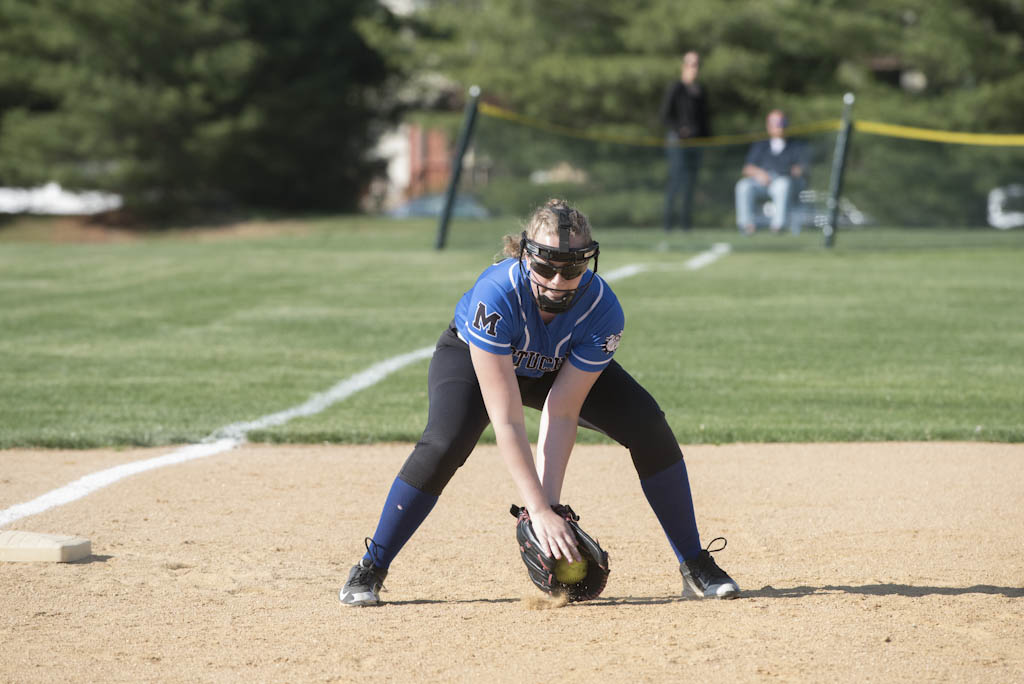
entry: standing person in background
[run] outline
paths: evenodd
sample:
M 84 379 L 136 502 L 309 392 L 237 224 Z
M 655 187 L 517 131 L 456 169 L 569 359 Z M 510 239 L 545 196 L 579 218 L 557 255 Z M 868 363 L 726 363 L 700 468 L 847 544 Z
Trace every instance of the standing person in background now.
M 790 221 L 793 201 L 801 187 L 805 184 L 807 161 L 805 145 L 801 141 L 789 140 L 784 136 L 787 123 L 786 114 L 781 109 L 773 109 L 767 116 L 765 125 L 770 139 L 754 142 L 749 149 L 742 172 L 742 178 L 737 182 L 735 190 L 735 201 L 737 228 L 748 236 L 756 231 L 755 204 L 758 200 L 772 199 L 774 210 L 770 222 L 770 228 L 773 233 L 779 233 L 784 225 L 791 223 L 792 232 L 799 233 L 799 223 Z
M 696 51 L 689 51 L 682 57 L 680 79 L 669 86 L 662 103 L 660 117 L 667 130 L 666 147 L 669 168 L 664 210 L 664 228 L 667 233 L 673 226 L 677 193 L 682 195 L 681 224 L 684 231 L 692 228 L 692 204 L 697 175 L 701 163 L 702 149 L 683 146 L 679 142 L 694 138 L 711 136 L 710 115 L 706 89 L 698 80 L 700 56 Z

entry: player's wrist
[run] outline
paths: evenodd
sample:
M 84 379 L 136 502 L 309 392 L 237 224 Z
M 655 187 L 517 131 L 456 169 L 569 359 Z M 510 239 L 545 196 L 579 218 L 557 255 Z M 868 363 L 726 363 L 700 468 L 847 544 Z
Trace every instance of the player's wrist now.
M 551 511 L 547 496 L 542 492 L 539 491 L 523 497 L 525 502 L 524 507 L 529 513 L 531 517 L 540 515 L 547 511 Z
M 548 517 L 557 518 L 559 517 L 552 508 L 546 501 L 535 508 L 531 508 L 530 505 L 526 506 L 527 510 L 532 518 L 539 518 L 543 519 Z

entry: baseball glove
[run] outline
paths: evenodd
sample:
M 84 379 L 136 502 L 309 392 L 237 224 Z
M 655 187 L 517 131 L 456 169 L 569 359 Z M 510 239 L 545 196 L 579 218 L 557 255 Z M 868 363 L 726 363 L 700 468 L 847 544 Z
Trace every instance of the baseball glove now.
M 512 504 L 510 513 L 517 518 L 516 533 L 522 559 L 527 568 L 530 579 L 540 590 L 550 595 L 565 595 L 570 602 L 590 600 L 598 597 L 605 587 L 609 573 L 609 556 L 596 541 L 578 526 L 579 516 L 567 505 L 552 506 L 553 510 L 564 518 L 578 541 L 578 550 L 587 563 L 586 576 L 578 582 L 570 584 L 561 583 L 555 576 L 556 559 L 543 553 L 541 545 L 534 532 L 528 510 Z

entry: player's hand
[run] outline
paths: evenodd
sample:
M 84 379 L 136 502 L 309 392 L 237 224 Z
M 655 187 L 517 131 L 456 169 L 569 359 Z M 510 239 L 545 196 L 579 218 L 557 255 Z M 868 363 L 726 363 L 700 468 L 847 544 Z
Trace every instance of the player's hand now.
M 578 550 L 575 536 L 564 518 L 557 514 L 550 507 L 546 507 L 538 512 L 530 511 L 530 518 L 535 535 L 542 545 L 546 555 L 559 559 L 564 558 L 573 562 L 579 562 L 582 558 Z
M 510 508 L 510 514 L 516 518 L 516 541 L 531 582 L 547 595 L 565 595 L 570 602 L 590 600 L 598 597 L 605 587 L 609 573 L 608 555 L 596 540 L 581 529 L 578 523 L 579 517 L 570 506 L 559 504 L 551 507 L 555 514 L 568 528 L 574 539 L 567 554 L 563 553 L 564 558 L 580 557 L 573 563 L 581 563 L 584 574 L 583 578 L 567 583 L 559 579 L 555 560 L 546 548 L 550 543 L 539 540 L 538 531 L 547 525 L 545 535 L 550 540 L 553 527 L 546 508 L 535 519 L 527 509 L 513 504 Z M 558 554 L 561 550 L 557 543 L 553 546 Z

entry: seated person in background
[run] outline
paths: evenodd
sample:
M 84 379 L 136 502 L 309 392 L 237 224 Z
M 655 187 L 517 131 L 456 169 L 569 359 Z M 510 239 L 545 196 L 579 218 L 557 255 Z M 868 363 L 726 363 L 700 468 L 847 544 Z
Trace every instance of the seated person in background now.
M 767 115 L 766 126 L 770 139 L 753 142 L 748 152 L 742 172 L 743 177 L 736 183 L 735 192 L 736 218 L 738 229 L 747 234 L 753 234 L 756 228 L 755 207 L 757 202 L 770 198 L 776 207 L 770 222 L 771 231 L 776 234 L 789 222 L 791 205 L 803 183 L 806 170 L 805 147 L 801 142 L 785 139 L 786 117 L 782 110 L 774 109 Z

